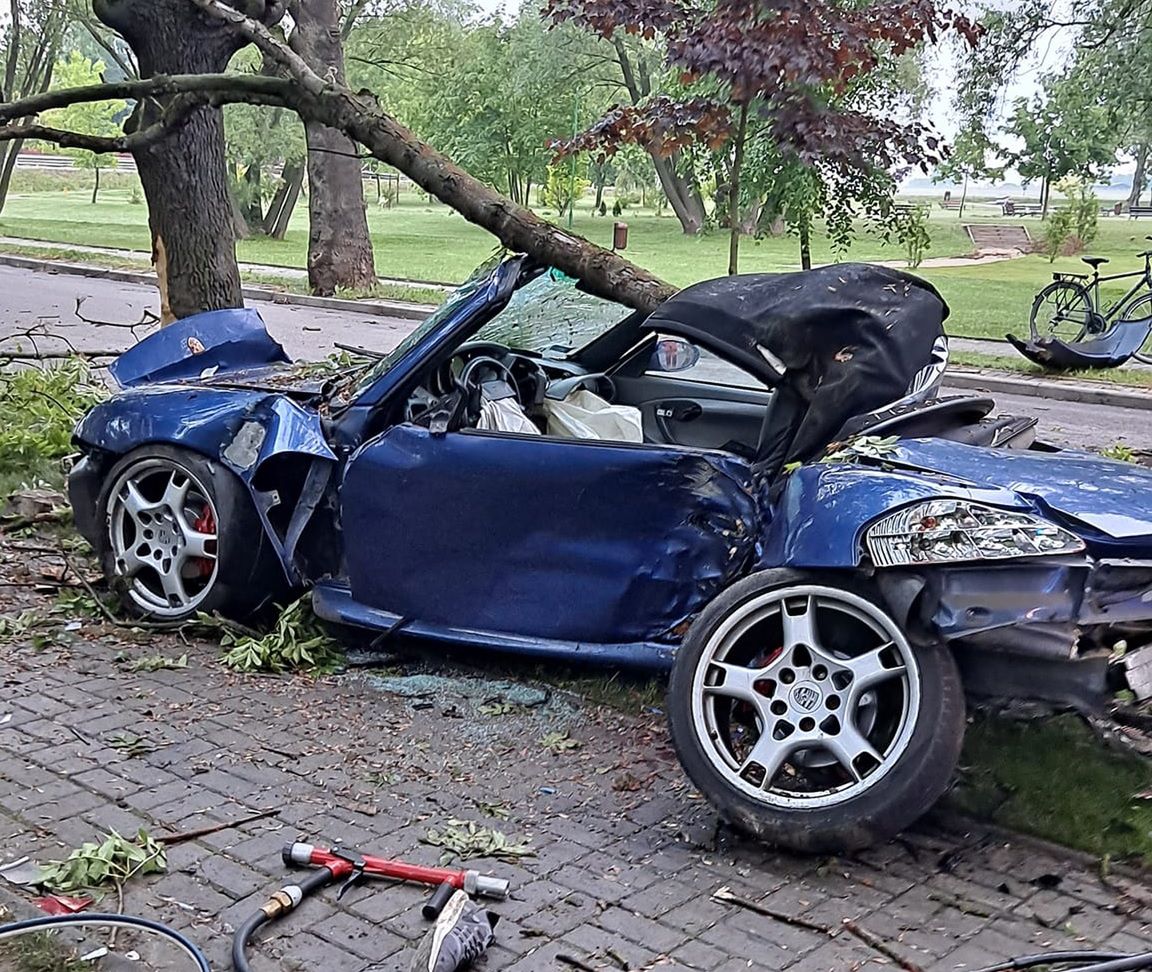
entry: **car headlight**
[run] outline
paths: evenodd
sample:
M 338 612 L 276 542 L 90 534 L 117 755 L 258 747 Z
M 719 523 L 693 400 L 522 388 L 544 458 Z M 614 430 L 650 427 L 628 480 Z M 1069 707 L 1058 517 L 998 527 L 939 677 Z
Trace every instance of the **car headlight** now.
M 865 533 L 865 542 L 874 564 L 879 567 L 935 563 L 992 560 L 1076 553 L 1084 550 L 1084 543 L 1072 533 L 1041 519 L 1022 512 L 999 509 L 961 500 L 941 499 L 920 503 L 895 512 L 874 523 Z

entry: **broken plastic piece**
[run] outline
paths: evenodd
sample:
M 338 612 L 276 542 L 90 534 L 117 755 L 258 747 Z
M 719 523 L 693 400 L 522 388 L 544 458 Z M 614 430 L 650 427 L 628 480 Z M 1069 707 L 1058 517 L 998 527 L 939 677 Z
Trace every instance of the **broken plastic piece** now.
M 50 894 L 33 900 L 36 906 L 49 915 L 75 914 L 85 910 L 93 905 L 93 899 L 87 898 L 75 897 L 57 894 Z

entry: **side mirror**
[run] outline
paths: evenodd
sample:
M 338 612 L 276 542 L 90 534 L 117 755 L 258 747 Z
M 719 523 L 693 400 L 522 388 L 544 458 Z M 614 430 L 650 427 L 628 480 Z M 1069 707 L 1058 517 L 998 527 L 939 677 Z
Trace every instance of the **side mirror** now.
M 700 361 L 700 349 L 684 339 L 672 337 L 661 337 L 658 341 L 651 357 L 650 370 L 673 373 L 687 370 L 695 366 Z

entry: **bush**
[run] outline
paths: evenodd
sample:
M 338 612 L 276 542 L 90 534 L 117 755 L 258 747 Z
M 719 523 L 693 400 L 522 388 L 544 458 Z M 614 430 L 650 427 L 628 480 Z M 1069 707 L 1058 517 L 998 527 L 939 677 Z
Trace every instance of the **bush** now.
M 930 207 L 925 204 L 918 204 L 911 207 L 901 221 L 898 234 L 906 249 L 907 265 L 911 268 L 919 267 L 932 243 L 929 232 Z
M 45 461 L 61 459 L 72 451 L 71 438 L 75 423 L 87 410 L 106 396 L 106 392 L 93 377 L 88 362 L 80 358 L 71 358 L 45 367 L 22 367 L 0 372 L 0 468 L 10 471 L 42 469 Z
M 1052 263 L 1060 255 L 1072 255 L 1081 251 L 1096 238 L 1098 231 L 1099 201 L 1087 183 L 1079 177 L 1067 176 L 1053 186 L 1068 199 L 1067 205 L 1051 212 L 1044 228 L 1043 251 Z

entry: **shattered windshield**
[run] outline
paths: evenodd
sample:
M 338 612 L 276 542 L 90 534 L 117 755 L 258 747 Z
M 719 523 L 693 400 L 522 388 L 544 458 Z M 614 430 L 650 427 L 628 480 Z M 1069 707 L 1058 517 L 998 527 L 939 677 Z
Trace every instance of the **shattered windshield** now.
M 495 342 L 518 349 L 537 353 L 552 349 L 558 352 L 580 348 L 616 325 L 631 313 L 629 309 L 617 303 L 596 297 L 579 290 L 575 279 L 555 270 L 551 270 L 537 277 L 516 291 L 505 309 L 479 331 L 471 340 Z

